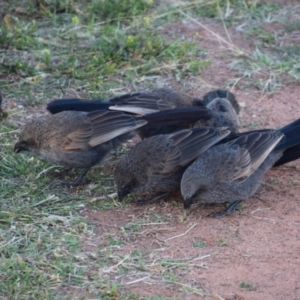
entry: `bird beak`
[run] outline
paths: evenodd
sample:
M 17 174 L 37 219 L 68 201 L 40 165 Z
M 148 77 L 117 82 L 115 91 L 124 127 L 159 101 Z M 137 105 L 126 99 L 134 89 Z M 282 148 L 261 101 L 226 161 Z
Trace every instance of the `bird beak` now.
M 124 189 L 125 190 L 122 190 L 118 191 L 118 199 L 120 202 L 124 200 L 123 199 L 130 193 L 128 192 Z
M 189 209 L 191 206 L 193 202 L 193 198 L 189 198 L 189 199 L 184 200 L 184 209 Z
M 24 144 L 25 143 L 19 142 L 17 142 L 14 147 L 14 152 L 16 153 L 20 153 L 22 151 L 26 151 L 27 149 Z

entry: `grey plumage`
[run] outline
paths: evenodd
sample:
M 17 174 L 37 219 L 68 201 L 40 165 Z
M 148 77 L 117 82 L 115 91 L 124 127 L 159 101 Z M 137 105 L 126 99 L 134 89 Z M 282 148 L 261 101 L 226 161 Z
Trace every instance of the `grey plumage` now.
M 88 112 L 105 109 L 117 110 L 138 115 L 144 115 L 165 110 L 184 107 L 192 107 L 199 106 L 204 107 L 201 99 L 194 98 L 185 93 L 179 92 L 169 88 L 165 87 L 163 88 L 159 88 L 148 91 L 136 92 L 117 96 L 107 100 L 89 100 L 68 98 L 66 99 L 56 99 L 47 104 L 47 109 L 50 113 L 55 114 L 64 111 L 83 111 Z M 209 99 L 215 95 L 211 92 Z M 225 93 L 217 93 L 222 96 Z
M 136 118 L 139 119 L 145 120 L 149 123 L 137 129 L 136 132 L 140 137 L 142 139 L 148 138 L 155 135 L 164 134 L 170 134 L 180 130 L 193 128 L 196 122 L 200 120 L 204 122 L 212 118 L 212 112 L 205 107 L 182 107 L 169 110 L 165 110 L 143 116 Z
M 48 162 L 68 167 L 81 167 L 85 169 L 80 176 L 73 182 L 77 184 L 90 168 L 99 163 L 114 149 L 128 138 L 128 133 L 148 123 L 143 120 L 136 120 L 133 116 L 126 115 L 121 112 L 112 112 L 104 110 L 105 111 L 96 111 L 89 113 L 84 112 L 68 111 L 62 112 L 55 115 L 45 115 L 34 118 L 25 125 L 20 135 L 19 140 L 15 145 L 14 152 L 29 151 L 39 156 Z
M 181 191 L 184 201 L 184 207 L 189 208 L 194 200 L 200 201 L 206 203 L 217 203 L 241 201 L 253 195 L 259 186 L 263 176 L 282 155 L 281 151 L 272 151 L 284 136 L 281 132 L 273 130 L 265 130 L 267 131 L 255 132 L 246 134 L 230 142 L 212 147 L 203 153 L 187 168 L 182 177 L 181 184 Z
M 232 93 L 226 90 L 216 89 L 218 90 L 213 90 L 204 95 L 202 101 L 203 105 L 207 106 L 208 104 L 209 103 L 215 99 L 219 98 L 220 99 L 226 99 L 230 102 L 236 113 L 237 114 L 239 114 L 241 108 L 239 104 L 236 99 L 235 95 Z
M 172 124 L 166 125 L 166 122 L 156 126 L 155 131 L 151 124 L 145 127 L 141 128 L 140 133 L 142 138 L 148 137 L 154 134 L 168 134 L 182 129 L 202 126 L 215 127 L 227 127 L 234 133 L 238 132 L 238 119 L 237 115 L 240 111 L 240 107 L 236 99 L 234 94 L 226 90 L 213 90 L 204 95 L 203 99 L 194 98 L 187 94 L 166 87 L 153 89 L 149 91 L 126 94 L 114 97 L 106 101 L 96 101 L 76 99 L 65 99 L 55 100 L 47 105 L 47 109 L 52 113 L 69 110 L 76 111 L 91 111 L 101 109 L 106 109 L 115 110 L 147 117 L 154 113 L 161 113 L 172 110 L 189 109 L 202 110 L 207 107 L 209 111 L 210 118 L 205 118 L 200 114 L 199 119 L 194 120 L 191 125 L 184 123 L 180 124 L 182 117 L 178 115 L 177 124 L 173 119 Z M 186 113 L 182 113 L 183 118 L 187 121 L 186 116 L 192 112 Z M 146 129 L 151 125 L 151 130 Z
M 201 99 L 191 97 L 191 96 L 185 93 L 179 92 L 167 87 L 153 89 L 148 92 L 141 92 L 137 93 L 127 94 L 113 98 L 109 100 L 112 104 L 108 109 L 122 111 L 136 114 L 141 115 L 145 115 L 151 113 L 178 108 L 184 107 L 199 106 L 204 107 Z
M 215 128 L 222 127 L 226 127 L 230 130 L 232 134 L 238 133 L 239 129 L 239 123 L 238 116 L 235 109 L 229 100 L 225 98 L 215 98 L 206 104 L 206 107 L 210 110 L 211 118 L 205 120 L 203 119 L 195 123 L 194 127 L 206 126 Z
M 179 192 L 181 177 L 186 167 L 201 153 L 229 134 L 228 130 L 203 127 L 190 130 L 183 130 L 173 134 L 163 135 L 158 135 L 144 140 L 131 149 L 129 153 L 121 158 L 117 163 L 114 178 L 118 190 L 119 200 L 122 200 L 128 194 L 148 195 L 153 197 L 164 195 L 170 195 Z
M 114 98 L 109 101 L 115 104 L 108 109 L 133 113 L 143 115 L 145 115 L 156 112 L 185 107 L 207 107 L 210 111 L 210 118 L 203 119 L 199 117 L 199 121 L 194 124 L 194 127 L 199 127 L 203 126 L 212 127 L 226 127 L 233 133 L 237 133 L 239 126 L 238 115 L 240 108 L 238 103 L 234 95 L 228 91 L 224 90 L 217 90 L 209 92 L 204 96 L 204 100 L 193 98 L 187 94 L 179 92 L 169 88 L 158 88 L 148 92 L 129 94 Z

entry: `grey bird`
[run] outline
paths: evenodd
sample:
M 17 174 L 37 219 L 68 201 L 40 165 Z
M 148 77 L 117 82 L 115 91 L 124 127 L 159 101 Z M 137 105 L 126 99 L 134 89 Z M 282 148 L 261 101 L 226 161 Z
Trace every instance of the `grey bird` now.
M 189 208 L 194 201 L 200 201 L 204 203 L 219 203 L 230 202 L 231 204 L 225 212 L 217 213 L 213 216 L 222 216 L 233 211 L 236 206 L 242 201 L 253 195 L 257 190 L 265 174 L 271 167 L 291 161 L 300 157 L 299 144 L 300 146 L 300 119 L 278 130 L 260 130 L 247 133 L 242 133 L 236 138 L 230 136 L 221 141 L 219 145 L 213 146 L 199 156 L 185 171 L 182 177 L 181 184 L 181 191 L 184 201 L 184 207 Z M 233 139 L 225 143 L 223 142 Z
M 137 129 L 136 132 L 140 137 L 142 139 L 148 138 L 155 135 L 164 134 L 170 134 L 180 130 L 193 128 L 197 122 L 208 123 L 211 118 L 213 118 L 213 112 L 205 107 L 182 107 L 169 110 L 160 111 L 155 113 L 148 114 L 140 117 L 135 117 L 138 119 L 146 120 L 147 124 Z
M 193 98 L 187 94 L 179 92 L 169 88 L 157 88 L 147 93 L 131 94 L 125 95 L 111 99 L 110 102 L 114 103 L 114 106 L 110 106 L 109 109 L 116 110 L 143 115 L 146 115 L 155 112 L 167 110 L 184 107 L 202 107 L 204 106 L 210 110 L 212 116 L 208 119 L 201 119 L 193 126 L 196 127 L 204 126 L 211 127 L 227 127 L 233 133 L 237 133 L 239 127 L 238 114 L 240 111 L 240 107 L 233 93 L 226 90 L 214 90 L 206 94 L 203 98 L 203 100 L 197 98 Z
M 128 154 L 122 157 L 117 163 L 114 176 L 120 202 L 127 194 L 133 194 L 151 197 L 151 202 L 180 192 L 180 182 L 183 172 L 196 157 L 229 134 L 229 130 L 202 127 L 189 130 L 187 129 L 172 134 L 164 135 L 157 135 L 144 140 L 131 149 Z
M 101 109 L 106 109 L 117 110 L 138 115 L 144 115 L 165 110 L 168 110 L 176 108 L 197 106 L 204 107 L 201 99 L 191 97 L 190 95 L 176 91 L 170 88 L 165 87 L 161 88 L 157 88 L 149 91 L 145 91 L 126 94 L 114 97 L 106 101 L 102 100 L 65 99 L 57 99 L 50 102 L 47 106 L 48 111 L 53 114 L 68 110 L 83 111 L 88 112 Z M 226 92 L 216 94 L 211 93 L 209 98 L 208 96 L 206 101 L 210 101 L 212 97 L 226 97 Z
M 204 95 L 202 101 L 203 105 L 206 106 L 215 99 L 219 98 L 223 99 L 227 99 L 231 104 L 231 105 L 234 109 L 237 115 L 238 113 L 239 115 L 241 107 L 240 106 L 236 99 L 235 95 L 227 90 L 217 89 L 218 90 L 213 90 Z
M 115 97 L 109 100 L 113 105 L 108 108 L 114 110 L 118 110 L 126 112 L 140 115 L 144 115 L 160 111 L 173 109 L 183 107 L 187 107 L 198 106 L 203 107 L 204 105 L 201 99 L 191 97 L 191 96 L 185 93 L 174 90 L 170 88 L 165 87 L 153 89 L 148 92 L 144 92 L 121 95 L 122 96 Z
M 14 150 L 17 154 L 22 151 L 29 151 L 39 156 L 45 160 L 51 163 L 72 168 L 77 167 L 84 169 L 74 182 L 68 185 L 77 185 L 92 166 L 101 163 L 106 156 L 128 138 L 130 132 L 146 124 L 146 120 L 137 120 L 132 116 L 117 112 L 103 110 L 88 113 L 84 112 L 68 111 L 62 112 L 55 115 L 43 115 L 32 119 L 26 124 L 21 133 L 18 142 L 14 145 Z
M 3 97 L 1 91 L 0 92 L 0 121 L 4 119 L 8 116 L 8 113 L 7 112 L 3 110 L 2 105 Z
M 240 107 L 234 94 L 226 90 L 217 89 L 209 92 L 203 96 L 203 99 L 193 97 L 185 93 L 166 87 L 158 88 L 148 91 L 138 92 L 120 95 L 107 100 L 95 100 L 73 99 L 56 99 L 47 104 L 47 109 L 50 113 L 55 114 L 64 111 L 74 110 L 75 111 L 84 111 L 88 112 L 98 110 L 107 109 L 124 111 L 125 112 L 140 115 L 144 115 L 160 111 L 173 109 L 183 107 L 205 107 L 213 100 L 217 98 L 227 99 L 235 110 L 238 115 L 240 111 Z
M 228 99 L 224 98 L 215 98 L 206 104 L 206 108 L 210 110 L 211 116 L 209 119 L 199 119 L 199 121 L 195 123 L 194 127 L 206 126 L 215 128 L 222 127 L 226 127 L 230 130 L 232 134 L 239 133 L 239 121 L 238 116 L 236 110 L 232 104 Z
M 234 94 L 226 90 L 219 89 L 211 91 L 204 95 L 203 99 L 194 98 L 187 94 L 169 88 L 166 87 L 162 88 L 157 88 L 150 91 L 126 94 L 112 98 L 107 101 L 95 101 L 76 99 L 66 99 L 54 100 L 47 105 L 47 110 L 54 114 L 65 110 L 86 111 L 92 111 L 98 109 L 104 109 L 115 110 L 145 117 L 144 120 L 152 115 L 156 118 L 163 115 L 165 111 L 178 110 L 182 109 L 181 115 L 177 115 L 177 122 L 175 122 L 175 116 L 171 124 L 166 125 L 166 119 L 171 117 L 171 115 L 165 117 L 164 123 L 153 128 L 152 124 L 141 128 L 139 134 L 141 138 L 146 138 L 156 134 L 168 134 L 182 129 L 201 126 L 216 127 L 228 127 L 232 133 L 237 133 L 239 125 L 237 114 L 239 113 L 240 107 L 236 99 Z M 208 109 L 209 118 L 204 118 L 204 115 L 199 114 L 199 119 L 193 120 L 191 114 L 195 115 L 194 109 L 199 111 L 204 110 L 204 107 Z M 189 125 L 187 128 L 187 117 L 189 117 Z

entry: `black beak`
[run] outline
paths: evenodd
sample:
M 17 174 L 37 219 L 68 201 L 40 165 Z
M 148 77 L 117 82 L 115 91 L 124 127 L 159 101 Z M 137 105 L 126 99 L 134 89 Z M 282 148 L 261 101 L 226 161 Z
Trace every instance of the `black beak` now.
M 25 145 L 21 142 L 17 142 L 14 147 L 14 152 L 16 153 L 20 153 L 21 151 L 25 151 L 27 150 L 27 146 L 26 148 Z
M 189 209 L 191 206 L 193 202 L 193 198 L 189 198 L 189 199 L 184 200 L 184 209 Z
M 118 191 L 118 199 L 120 202 L 124 200 L 123 199 L 130 193 L 125 189 L 124 190 Z

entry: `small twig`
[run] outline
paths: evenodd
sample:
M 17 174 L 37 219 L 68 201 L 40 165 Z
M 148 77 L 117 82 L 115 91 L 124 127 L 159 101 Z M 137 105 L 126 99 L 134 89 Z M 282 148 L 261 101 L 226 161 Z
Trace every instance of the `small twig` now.
M 126 285 L 130 285 L 138 282 L 143 281 L 146 279 L 150 278 L 151 276 L 150 275 L 148 276 L 134 280 L 130 282 L 123 284 Z
M 267 211 L 271 209 L 272 208 L 267 208 L 261 209 L 263 208 L 258 208 L 254 210 L 251 212 L 251 214 L 252 216 L 255 212 L 260 211 Z
M 217 294 L 209 294 L 206 296 L 212 297 L 219 300 L 226 300 L 224 298 Z
M 203 259 L 211 256 L 209 253 L 208 255 L 200 256 L 202 257 L 197 257 L 191 260 L 192 261 L 202 260 Z
M 222 24 L 228 39 L 231 44 L 233 44 L 233 42 L 232 41 L 226 25 L 224 21 L 223 15 L 221 9 L 219 5 L 219 2 L 217 7 L 219 12 L 219 13 L 221 17 Z
M 251 216 L 256 219 L 263 220 L 271 221 L 271 222 L 275 223 L 277 222 L 273 219 L 264 217 L 259 217 L 254 215 L 255 212 L 260 211 L 266 211 L 272 209 L 270 208 L 266 208 L 264 209 L 259 208 L 255 209 L 255 210 L 251 212 Z
M 35 179 L 35 180 L 39 179 L 41 175 L 47 172 L 52 169 L 56 168 L 58 166 L 50 166 L 50 167 L 43 170 L 39 173 L 38 174 Z
M 235 45 L 234 44 L 229 42 L 218 34 L 216 33 L 212 30 L 206 26 L 204 25 L 199 21 L 198 21 L 182 11 L 183 10 L 178 10 L 179 14 L 180 13 L 191 20 L 195 23 L 203 28 L 210 33 L 219 40 L 220 40 L 229 46 L 229 49 L 233 51 L 238 52 L 238 54 L 247 55 Z
M 204 290 L 203 289 L 199 290 L 198 289 L 186 284 L 182 284 L 184 283 L 168 280 L 167 280 L 164 282 L 171 283 L 182 286 L 182 287 L 190 289 L 194 293 L 199 295 L 203 297 L 204 296 L 208 296 L 209 294 Z M 224 298 L 223 300 L 225 300 Z
M 148 226 L 153 225 L 161 225 L 170 224 L 168 222 L 164 222 L 158 223 L 159 222 L 155 223 L 147 223 L 137 224 L 143 226 L 147 226 L 150 225 Z
M 112 271 L 112 270 L 120 265 L 127 260 L 130 256 L 131 255 L 128 255 L 124 257 L 123 260 L 122 260 L 115 265 L 110 267 L 111 268 L 105 269 L 103 269 L 103 272 L 108 273 Z
M 10 241 L 2 245 L 0 245 L 0 248 L 3 248 L 9 245 L 12 245 L 24 239 L 25 238 L 17 239 L 16 239 L 15 235 Z
M 197 225 L 197 223 L 196 223 L 192 225 L 185 233 L 178 235 L 165 239 L 165 241 L 166 241 L 176 238 L 186 235 L 187 233 Z
M 53 194 L 54 195 L 51 195 L 47 198 L 39 202 L 32 205 L 31 206 L 31 207 L 35 207 L 48 201 L 51 200 L 57 196 Z

